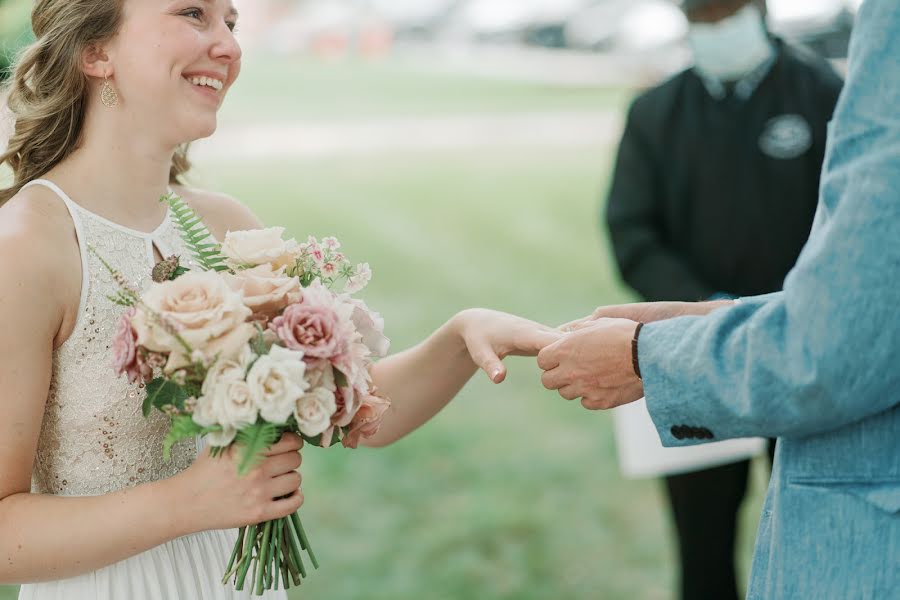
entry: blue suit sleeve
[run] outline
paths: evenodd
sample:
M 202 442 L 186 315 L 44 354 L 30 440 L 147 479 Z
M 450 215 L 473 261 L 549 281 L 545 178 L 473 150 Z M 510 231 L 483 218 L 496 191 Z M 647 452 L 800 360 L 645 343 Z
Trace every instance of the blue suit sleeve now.
M 817 215 L 811 237 L 782 292 L 744 301 L 705 317 L 687 317 L 646 325 L 640 336 L 639 355 L 648 407 L 664 445 L 687 445 L 701 440 L 683 439 L 685 429 L 701 427 L 710 430 L 716 439 L 752 436 L 804 436 L 830 431 L 890 409 L 900 402 L 900 132 L 900 6 L 893 0 L 867 0 L 860 10 L 851 48 L 849 76 L 831 124 Z

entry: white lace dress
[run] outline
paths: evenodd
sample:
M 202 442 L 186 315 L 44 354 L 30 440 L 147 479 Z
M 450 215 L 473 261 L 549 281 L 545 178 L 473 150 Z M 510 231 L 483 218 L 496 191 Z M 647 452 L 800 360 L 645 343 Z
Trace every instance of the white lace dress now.
M 157 412 L 149 419 L 142 416 L 142 390 L 112 373 L 110 343 L 118 319 L 123 310 L 106 297 L 115 294 L 117 287 L 97 257 L 87 251 L 89 244 L 140 290 L 147 286 L 154 261 L 153 246 L 164 256 L 179 254 L 189 267 L 189 256 L 169 215 L 152 234 L 125 228 L 80 207 L 52 182 L 37 179 L 29 184 L 49 187 L 64 201 L 74 222 L 81 253 L 83 280 L 78 318 L 72 336 L 54 353 L 52 378 L 33 471 L 32 492 L 62 496 L 89 496 L 100 495 L 172 476 L 189 467 L 197 455 L 199 444 L 187 441 L 174 446 L 169 463 L 162 458 L 162 444 L 167 432 L 167 419 Z M 221 582 L 238 530 L 206 531 L 182 537 L 105 568 L 73 578 L 21 586 L 19 600 L 227 600 L 251 597 L 248 587 L 242 593 Z M 271 591 L 262 597 L 272 600 L 286 599 L 285 591 Z

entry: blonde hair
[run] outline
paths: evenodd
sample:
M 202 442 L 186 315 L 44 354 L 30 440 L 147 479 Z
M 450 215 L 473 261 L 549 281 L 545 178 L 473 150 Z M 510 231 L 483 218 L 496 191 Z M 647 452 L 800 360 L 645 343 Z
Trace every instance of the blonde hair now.
M 4 203 L 17 193 L 28 182 L 41 176 L 65 159 L 79 144 L 89 98 L 89 79 L 81 69 L 82 53 L 92 45 L 112 40 L 121 25 L 123 0 L 37 0 L 32 12 L 32 27 L 36 41 L 18 56 L 9 81 L 7 102 L 15 120 L 14 131 L 5 150 L 0 156 L 0 166 L 8 163 L 14 173 L 13 185 L 7 188 L 0 187 L 0 204 Z M 187 145 L 183 145 L 175 152 L 170 173 L 170 183 L 177 183 L 190 167 L 187 155 Z

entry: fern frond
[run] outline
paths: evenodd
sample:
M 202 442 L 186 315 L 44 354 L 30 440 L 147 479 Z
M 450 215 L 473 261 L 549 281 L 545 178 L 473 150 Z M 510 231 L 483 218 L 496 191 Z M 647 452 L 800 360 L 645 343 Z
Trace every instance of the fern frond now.
M 172 193 L 161 198 L 161 202 L 167 203 L 170 208 L 175 223 L 185 244 L 200 268 L 205 271 L 224 271 L 229 269 L 225 264 L 225 257 L 221 255 L 221 246 L 210 241 L 212 236 L 200 217 L 180 198 Z
M 169 463 L 171 449 L 175 444 L 183 440 L 193 438 L 199 435 L 204 435 L 211 432 L 221 430 L 221 426 L 203 427 L 194 422 L 191 415 L 178 415 L 173 418 L 170 429 L 164 441 L 163 450 L 164 461 Z
M 280 439 L 282 429 L 277 425 L 265 422 L 258 422 L 238 431 L 235 441 L 241 448 L 242 453 L 239 468 L 239 475 L 244 475 L 263 459 L 263 453 Z

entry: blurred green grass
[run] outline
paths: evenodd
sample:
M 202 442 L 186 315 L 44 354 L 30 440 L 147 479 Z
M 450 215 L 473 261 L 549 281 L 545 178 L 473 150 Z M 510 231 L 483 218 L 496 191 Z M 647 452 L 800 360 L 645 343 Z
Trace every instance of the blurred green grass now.
M 630 94 L 625 89 L 582 86 L 561 87 L 452 73 L 411 63 L 354 59 L 319 60 L 261 56 L 251 53 L 245 55 L 243 68 L 223 112 L 223 123 L 238 121 L 277 121 L 289 115 L 294 118 L 353 120 L 378 116 L 425 116 L 452 113 L 498 113 L 559 110 L 590 111 L 618 109 Z
M 510 359 L 510 377 L 497 388 L 479 374 L 438 418 L 385 450 L 307 450 L 304 467 L 307 502 L 301 514 L 323 565 L 291 598 L 333 597 L 348 600 L 427 598 L 433 600 L 660 599 L 674 597 L 674 546 L 657 482 L 624 480 L 618 475 L 610 415 L 585 411 L 540 388 L 538 371 L 530 359 Z M 606 188 L 614 148 L 600 144 L 567 148 L 492 147 L 450 151 L 296 160 L 225 161 L 200 165 L 194 177 L 199 184 L 228 192 L 245 201 L 268 223 L 285 225 L 293 235 L 338 235 L 351 259 L 371 262 L 375 275 L 365 299 L 384 314 L 395 351 L 420 341 L 459 309 L 483 305 L 555 324 L 586 314 L 597 305 L 631 299 L 618 281 L 599 222 L 600 200 Z M 313 96 L 297 97 L 298 110 L 290 110 L 291 98 L 259 97 L 260 88 L 243 81 L 225 114 L 226 122 L 319 116 L 326 118 L 360 118 L 363 104 L 374 112 L 428 113 L 490 112 L 502 103 L 481 80 L 443 79 L 391 67 L 348 65 L 308 66 L 295 67 L 317 88 Z M 500 83 L 501 96 L 521 94 L 518 106 L 537 111 L 585 108 L 564 89 Z M 763 471 L 757 464 L 740 544 L 741 567 L 746 572 L 761 498 Z M 622 109 L 623 91 L 595 90 L 590 93 L 608 103 L 598 109 Z M 429 89 L 427 103 L 391 99 L 409 89 Z M 280 70 L 276 61 L 255 77 L 265 83 Z M 266 110 L 248 111 L 258 101 Z M 15 597 L 9 587 L 0 600 Z

